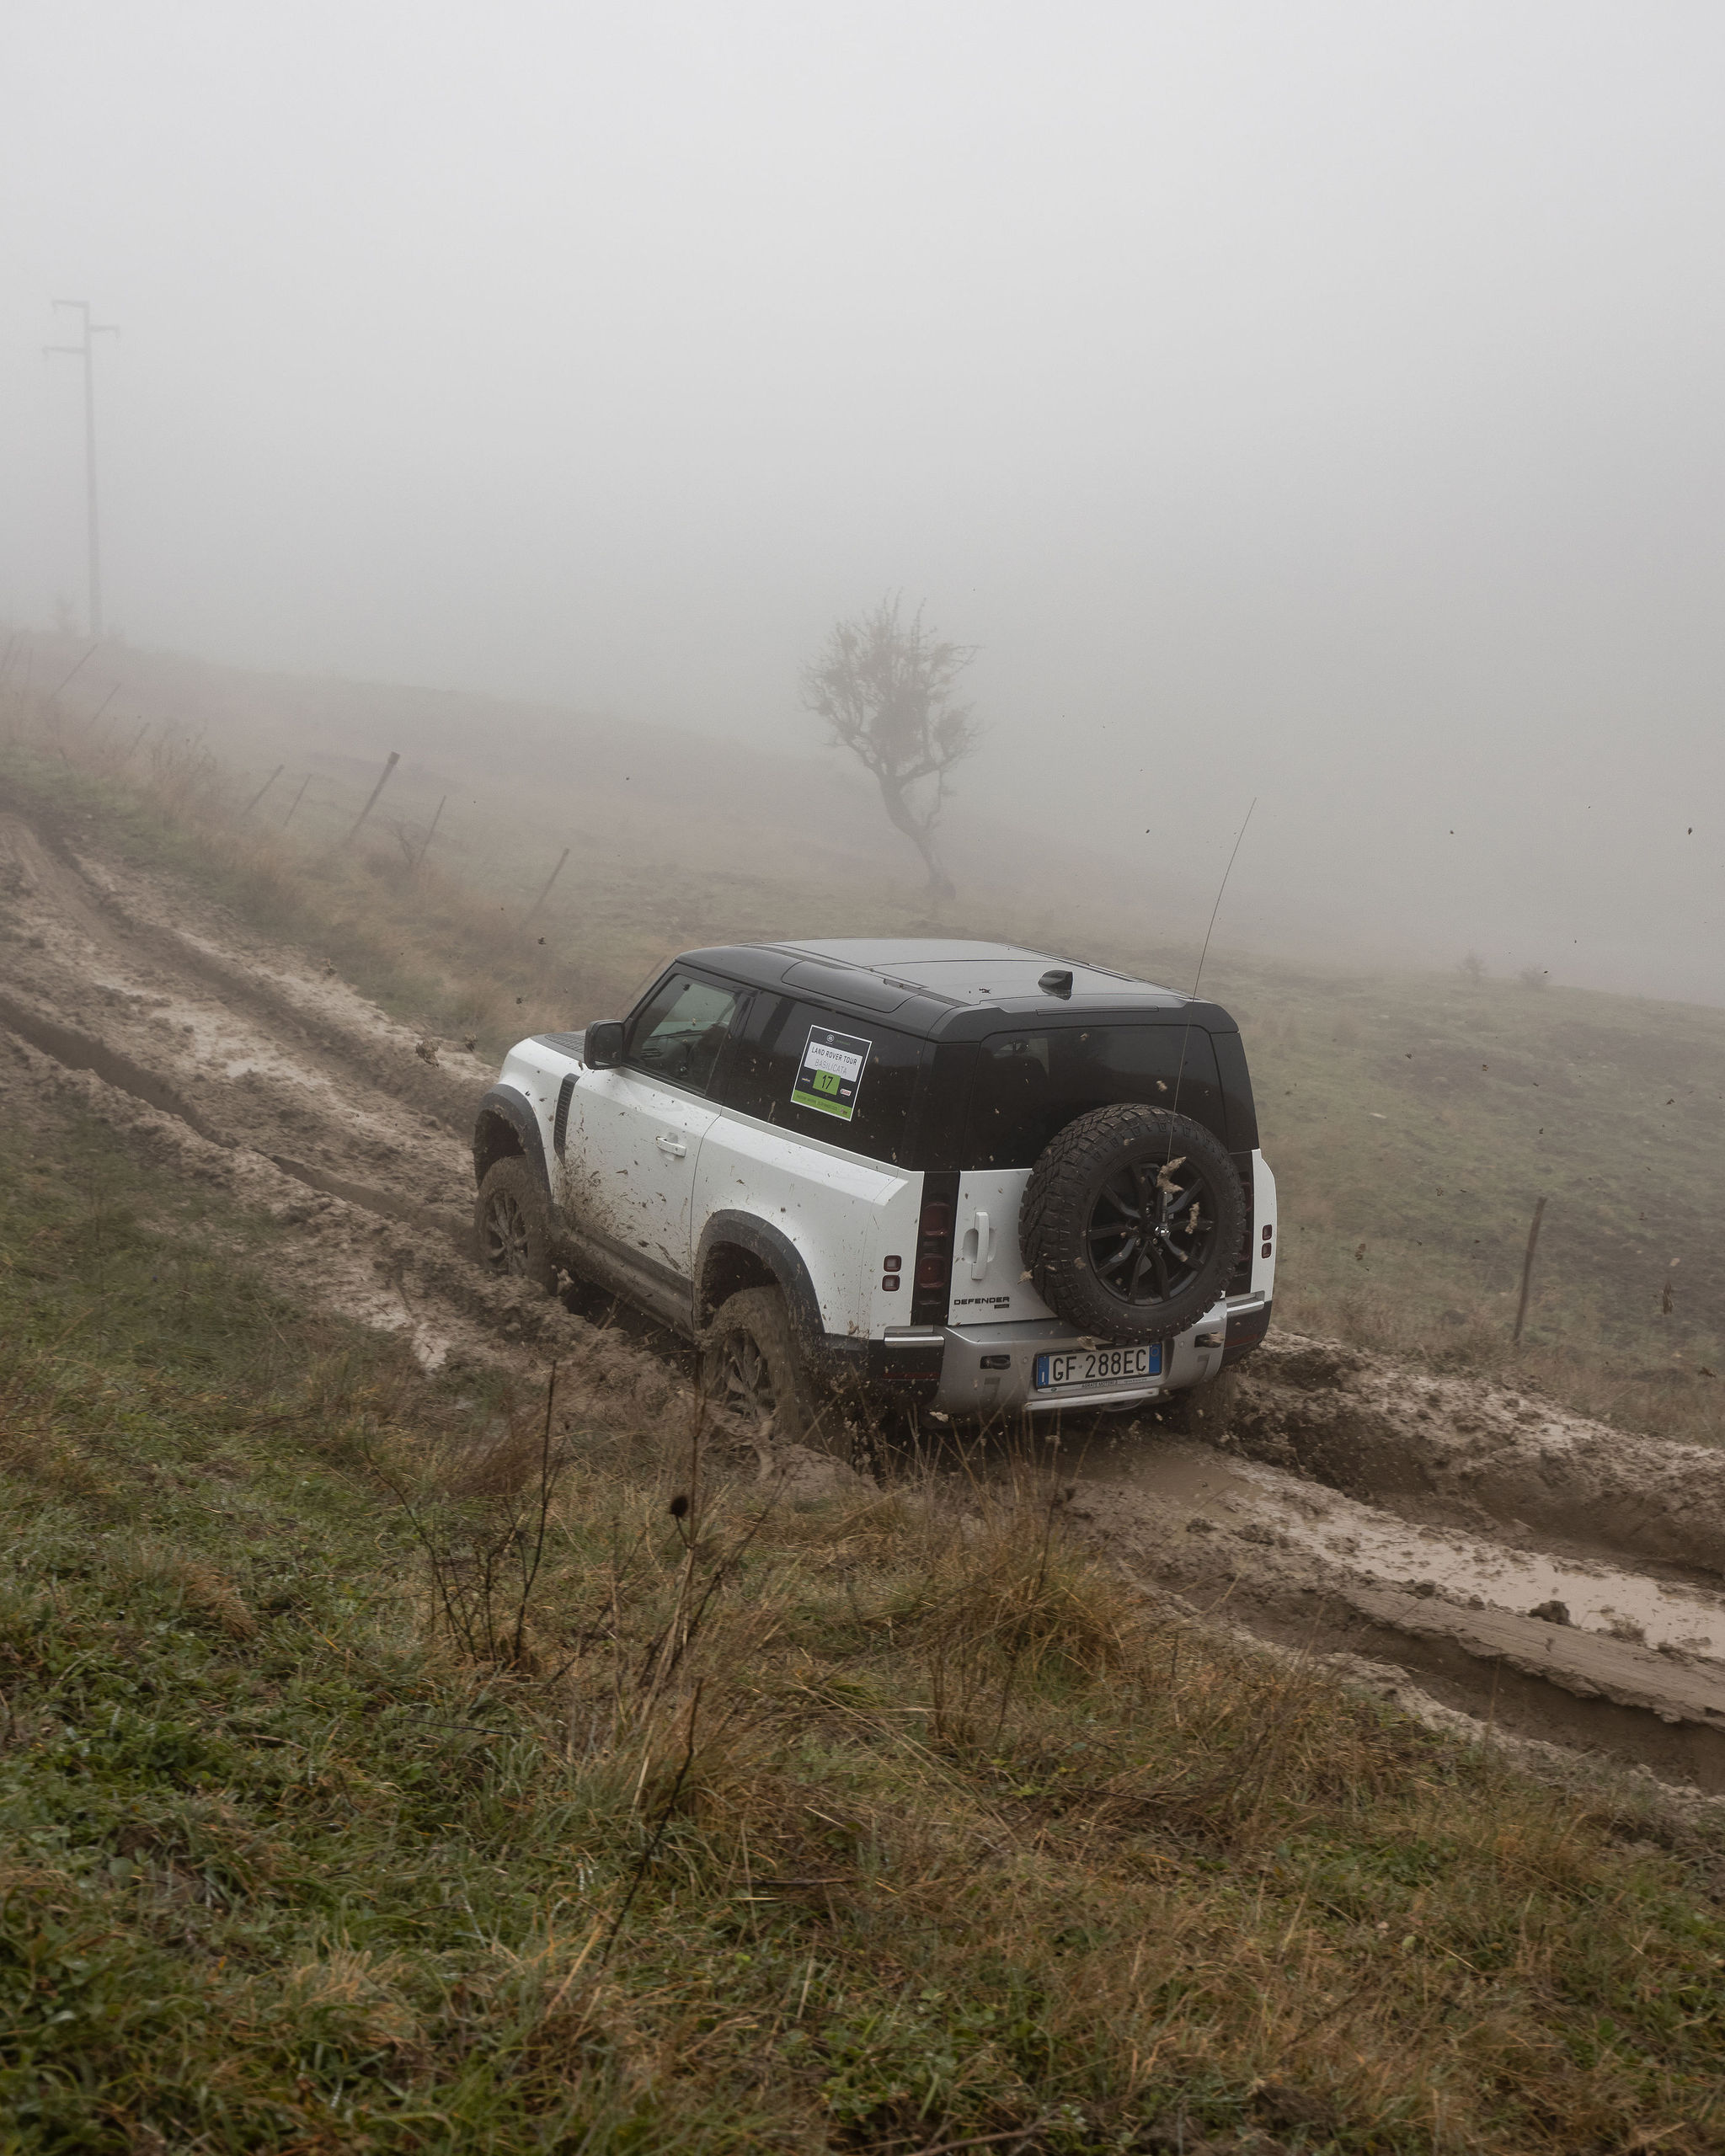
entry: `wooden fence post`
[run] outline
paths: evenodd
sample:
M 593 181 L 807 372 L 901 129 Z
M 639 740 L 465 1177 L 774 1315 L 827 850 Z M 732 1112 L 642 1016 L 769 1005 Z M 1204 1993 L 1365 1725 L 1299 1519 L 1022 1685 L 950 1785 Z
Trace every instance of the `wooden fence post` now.
M 286 766 L 278 765 L 246 806 L 243 813 L 248 814 L 257 807 Z
M 440 801 L 426 838 L 414 859 L 414 867 L 415 870 L 422 864 L 429 851 L 430 846 L 435 837 L 447 798 L 444 796 Z
M 1524 1259 L 1519 1304 L 1513 1334 L 1513 1343 L 1519 1344 L 1529 1303 L 1533 1267 L 1546 1198 L 1542 1195 L 1537 1201 L 1532 1219 Z
M 399 752 L 392 751 L 367 802 L 341 843 L 344 845 L 350 842 L 368 819 L 384 787 L 399 760 Z
M 524 928 L 531 924 L 542 908 L 569 855 L 571 849 L 566 846 L 558 862 L 522 923 Z

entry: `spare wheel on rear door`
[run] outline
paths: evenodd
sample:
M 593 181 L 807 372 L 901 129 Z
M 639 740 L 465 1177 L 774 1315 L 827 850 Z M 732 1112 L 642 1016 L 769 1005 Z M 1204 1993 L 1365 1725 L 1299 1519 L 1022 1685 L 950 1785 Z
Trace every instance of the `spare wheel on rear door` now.
M 1140 1342 L 1169 1339 L 1194 1323 L 1220 1298 L 1240 1249 L 1246 1225 L 1245 1203 L 1236 1166 L 1218 1139 L 1191 1118 L 1144 1104 L 1120 1103 L 1094 1110 L 1060 1129 L 1033 1165 L 1019 1213 L 1020 1246 L 1035 1289 L 1060 1316 L 1106 1341 Z

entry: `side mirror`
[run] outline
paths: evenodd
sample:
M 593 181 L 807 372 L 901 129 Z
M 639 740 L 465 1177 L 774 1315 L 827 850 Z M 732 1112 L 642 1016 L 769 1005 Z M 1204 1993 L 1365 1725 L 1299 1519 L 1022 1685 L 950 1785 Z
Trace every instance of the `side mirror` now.
M 622 1061 L 625 1048 L 625 1028 L 622 1021 L 600 1021 L 590 1024 L 584 1035 L 581 1060 L 590 1069 L 612 1068 Z

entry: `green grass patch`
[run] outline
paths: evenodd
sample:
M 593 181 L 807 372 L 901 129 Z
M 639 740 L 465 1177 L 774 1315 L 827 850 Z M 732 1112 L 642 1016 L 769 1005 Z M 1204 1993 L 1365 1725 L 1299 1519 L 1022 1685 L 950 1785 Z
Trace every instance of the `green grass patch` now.
M 0 2145 L 35 2150 L 927 2149 L 963 2141 L 1080 2156 L 1263 2132 L 1284 2149 L 1716 2149 L 1725 1951 L 1714 1844 L 1527 1782 L 1288 1663 L 1236 1651 L 1145 1603 L 1067 1540 L 1050 1487 L 923 1484 L 795 1509 L 691 1467 L 686 1428 L 630 1442 L 584 1417 L 579 1363 L 563 1407 L 419 1374 L 397 1343 L 291 1306 L 270 1288 L 268 1232 L 220 1201 L 140 1166 L 96 1125 L 11 1132 L 0 1157 Z M 512 1613 L 534 1536 L 540 1553 L 521 1630 L 462 1628 L 487 1593 Z

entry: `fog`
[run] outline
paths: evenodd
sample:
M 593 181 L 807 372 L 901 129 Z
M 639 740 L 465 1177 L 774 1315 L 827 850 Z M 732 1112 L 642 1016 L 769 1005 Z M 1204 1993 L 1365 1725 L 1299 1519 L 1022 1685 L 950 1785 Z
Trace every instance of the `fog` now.
M 124 333 L 97 355 L 108 621 L 130 641 L 255 665 L 489 691 L 814 753 L 796 675 L 830 622 L 894 590 L 980 654 L 969 677 L 991 729 L 950 812 L 955 845 L 1116 857 L 1122 910 L 1144 904 L 1138 867 L 1177 879 L 1200 931 L 1247 804 L 1258 801 L 1217 931 L 1240 942 L 1550 969 L 1555 979 L 1725 1002 L 1720 844 L 1725 511 L 1725 15 L 1715 6 L 1382 4 L 789 5 L 111 4 L 10 0 L 0 32 L 0 616 L 29 625 L 83 616 L 82 403 L 52 298 L 83 297 Z

